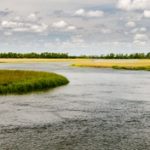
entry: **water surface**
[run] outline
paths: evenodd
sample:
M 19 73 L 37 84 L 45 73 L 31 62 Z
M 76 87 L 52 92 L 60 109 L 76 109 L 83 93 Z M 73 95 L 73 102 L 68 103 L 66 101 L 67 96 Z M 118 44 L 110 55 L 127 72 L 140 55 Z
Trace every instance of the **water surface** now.
M 29 63 L 25 64 L 0 64 L 0 69 L 19 69 L 36 70 L 60 73 L 65 76 L 70 80 L 70 85 L 64 86 L 45 92 L 32 93 L 27 95 L 20 95 L 0 96 L 0 150 L 64 150 L 141 150 L 150 150 L 150 91 L 149 93 L 150 85 L 150 72 L 142 71 L 127 71 L 107 69 L 83 68 L 77 68 L 69 67 L 67 63 Z

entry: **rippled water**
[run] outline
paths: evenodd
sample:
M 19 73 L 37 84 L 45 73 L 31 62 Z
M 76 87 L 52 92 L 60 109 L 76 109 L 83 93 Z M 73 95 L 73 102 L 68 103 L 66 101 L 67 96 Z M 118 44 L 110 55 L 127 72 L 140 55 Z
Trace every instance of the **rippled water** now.
M 0 96 L 0 150 L 78 150 L 150 150 L 150 72 L 142 71 L 123 71 L 108 69 L 77 68 L 69 67 L 67 63 L 29 63 L 27 64 L 0 64 L 0 69 L 26 69 L 48 71 L 53 71 L 65 75 L 70 81 L 69 85 L 61 87 L 45 92 L 34 93 L 26 95 L 22 95 Z

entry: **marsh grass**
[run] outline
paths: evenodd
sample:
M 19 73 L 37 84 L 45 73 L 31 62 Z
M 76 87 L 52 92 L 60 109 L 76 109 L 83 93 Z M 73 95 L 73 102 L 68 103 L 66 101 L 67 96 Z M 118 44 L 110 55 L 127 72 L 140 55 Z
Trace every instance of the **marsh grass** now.
M 64 59 L 46 59 L 38 58 L 40 59 L 34 58 L 29 58 L 31 59 L 27 58 L 21 58 L 23 59 L 15 58 L 0 58 L 0 62 L 3 63 L 48 63 L 53 62 L 60 63 L 64 62 L 71 63 L 77 62 L 85 59 L 77 59 L 79 58 L 75 59 L 70 59 L 72 58 Z
M 117 69 L 130 70 L 141 70 L 150 71 L 150 65 L 149 67 L 143 66 L 137 66 L 139 67 L 135 66 L 112 66 L 113 69 Z
M 61 75 L 60 75 L 53 73 L 42 72 L 34 71 L 28 71 L 10 70 L 0 70 L 0 94 L 7 94 L 11 93 L 20 94 L 26 93 L 34 91 L 46 90 L 50 88 L 53 88 L 58 86 L 65 85 L 69 83 L 68 79 Z
M 80 61 L 76 63 L 75 63 L 71 66 L 82 67 L 88 67 L 103 68 L 109 68 L 118 69 L 133 70 L 143 70 L 150 71 L 150 61 L 149 59 L 145 59 L 141 60 L 143 59 L 129 60 L 131 59 L 127 60 L 108 60 L 102 59 L 100 60 L 88 60 Z

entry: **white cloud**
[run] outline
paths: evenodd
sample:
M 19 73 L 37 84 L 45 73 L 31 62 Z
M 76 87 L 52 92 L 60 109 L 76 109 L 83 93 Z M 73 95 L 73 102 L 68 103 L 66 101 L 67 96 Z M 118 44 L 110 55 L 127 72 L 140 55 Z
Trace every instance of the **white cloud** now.
M 149 6 L 150 0 L 84 0 L 75 0 L 77 1 L 69 0 L 48 0 L 44 1 L 40 0 L 13 0 L 13 4 L 10 4 L 10 0 L 2 0 L 0 7 L 1 8 L 0 15 L 0 30 L 1 34 L 0 41 L 1 46 L 7 41 L 9 46 L 3 48 L 11 47 L 11 43 L 15 44 L 18 39 L 22 42 L 22 48 L 30 42 L 33 43 L 30 50 L 35 49 L 43 48 L 42 47 L 45 42 L 51 42 L 55 47 L 55 39 L 59 38 L 58 42 L 62 43 L 68 41 L 68 45 L 70 42 L 77 49 L 76 45 L 80 48 L 81 43 L 84 43 L 85 47 L 87 45 L 87 50 L 92 49 L 96 52 L 95 47 L 96 42 L 100 43 L 97 49 L 111 49 L 113 46 L 110 44 L 106 47 L 100 44 L 103 42 L 107 42 L 110 43 L 116 41 L 120 44 L 115 45 L 121 45 L 120 43 L 126 43 L 118 48 L 118 52 L 125 48 L 127 43 L 133 44 L 133 43 L 146 43 L 146 47 L 149 47 L 150 35 L 149 24 L 149 20 L 143 18 L 150 16 L 145 14 L 150 10 Z M 6 8 L 12 12 L 7 15 L 3 16 L 3 10 Z M 113 7 L 118 3 L 118 7 L 123 10 L 129 10 L 127 12 L 123 11 L 119 11 Z M 39 47 L 33 46 L 38 42 Z M 146 5 L 142 5 L 147 1 L 148 2 Z M 60 49 L 60 44 L 58 44 L 58 49 Z M 137 11 L 129 11 L 130 10 L 139 10 Z M 18 32 L 24 33 L 19 35 Z M 12 34 L 13 36 L 6 37 Z M 126 51 L 131 48 L 130 46 Z M 106 10 L 104 12 L 100 10 Z M 82 35 L 80 36 L 74 36 L 76 35 Z M 38 41 L 42 39 L 44 41 Z M 138 50 L 137 48 L 135 49 L 132 50 Z M 19 43 L 16 45 L 19 46 Z M 88 48 L 89 45 L 91 48 Z M 91 42 L 93 45 L 91 46 Z M 80 44 L 73 44 L 78 43 Z
M 62 20 L 61 21 L 55 22 L 52 24 L 53 27 L 58 28 L 65 28 L 68 24 L 68 23 Z
M 76 26 L 68 24 L 68 23 L 62 20 L 61 21 L 55 22 L 52 24 L 52 27 L 66 31 L 72 31 L 76 30 Z
M 31 31 L 36 32 L 42 32 L 46 30 L 48 26 L 49 25 L 47 25 L 43 23 L 39 25 L 31 25 L 30 29 L 31 27 Z
M 135 28 L 130 32 L 133 33 L 146 32 L 147 30 L 147 28 L 143 27 L 139 28 Z
M 142 32 L 146 32 L 147 30 L 147 28 L 143 27 L 141 27 L 140 30 Z
M 135 40 L 132 42 L 136 45 L 145 45 L 147 43 L 145 41 Z
M 150 1 L 148 0 L 118 0 L 117 7 L 120 9 L 128 11 L 131 10 L 142 10 L 150 8 Z
M 85 10 L 84 9 L 80 9 L 76 11 L 74 15 L 79 16 L 84 16 L 85 14 Z
M 31 21 L 36 21 L 37 19 L 37 15 L 34 13 L 32 13 L 26 18 Z
M 89 17 L 102 17 L 104 14 L 104 12 L 99 10 L 93 10 L 85 11 L 84 9 L 80 9 L 78 10 L 73 14 L 76 16 Z
M 145 34 L 141 34 L 137 33 L 136 35 L 135 33 L 134 40 L 135 41 L 147 41 L 149 39 L 147 35 Z
M 1 27 L 6 28 L 12 28 L 22 25 L 22 23 L 18 23 L 20 24 L 16 23 L 18 22 L 8 21 L 5 20 L 1 22 Z
M 130 21 L 126 23 L 127 28 L 128 27 L 131 27 L 132 28 L 136 26 L 136 23 L 132 21 Z
M 45 23 L 39 24 L 34 24 L 26 22 L 14 21 L 5 21 L 7 20 L 1 22 L 1 27 L 4 29 L 10 30 L 16 32 L 42 32 L 46 30 L 48 26 L 49 25 L 43 24 Z
M 101 11 L 95 10 L 97 11 L 91 11 L 87 12 L 87 16 L 90 17 L 101 17 L 105 14 L 103 13 L 105 12 Z
M 146 45 L 147 41 L 148 43 L 149 38 L 146 34 L 142 33 L 138 33 L 134 35 L 134 37 L 133 44 L 138 45 L 142 45 L 140 46 Z
M 67 29 L 67 31 L 71 31 L 76 30 L 76 27 L 74 26 L 68 26 Z
M 150 18 L 150 10 L 144 10 L 144 17 L 146 18 Z
M 125 10 L 129 10 L 130 9 L 131 1 L 132 0 L 119 0 L 117 6 L 119 8 Z
M 56 40 L 52 42 L 44 43 L 45 48 L 46 47 L 51 47 L 55 46 L 60 48 L 60 47 L 64 49 L 70 49 L 71 48 L 72 50 L 73 46 L 76 50 L 77 47 L 81 47 L 80 48 L 84 46 L 84 48 L 86 44 L 83 38 L 82 39 L 82 35 L 74 35 L 76 36 L 71 36 L 70 38 L 65 41 L 60 40 L 59 38 L 55 39 Z

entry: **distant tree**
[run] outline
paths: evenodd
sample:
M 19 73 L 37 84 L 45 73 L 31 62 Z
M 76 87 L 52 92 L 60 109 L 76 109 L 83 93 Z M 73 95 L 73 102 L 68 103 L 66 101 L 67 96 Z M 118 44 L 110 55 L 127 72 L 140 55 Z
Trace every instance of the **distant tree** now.
M 126 54 L 120 54 L 122 53 L 116 54 L 112 53 L 105 55 L 99 55 L 101 56 L 96 55 L 88 56 L 89 55 L 73 56 L 69 56 L 68 53 L 53 53 L 47 52 L 37 53 L 33 52 L 29 53 L 17 53 L 9 52 L 7 53 L 0 53 L 0 58 L 48 58 L 46 59 L 55 58 L 85 58 L 100 59 L 100 58 L 103 59 L 150 59 L 150 52 L 146 54 L 142 53 L 138 53 Z

